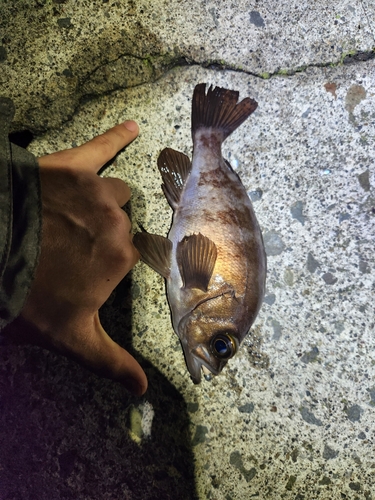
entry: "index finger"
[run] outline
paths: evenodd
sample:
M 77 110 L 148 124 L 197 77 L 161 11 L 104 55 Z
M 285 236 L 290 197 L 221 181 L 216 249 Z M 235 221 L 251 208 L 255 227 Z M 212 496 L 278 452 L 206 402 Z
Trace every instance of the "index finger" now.
M 119 124 L 84 144 L 75 148 L 65 150 L 53 153 L 39 158 L 38 162 L 41 167 L 66 168 L 77 168 L 96 173 L 124 147 L 134 140 L 138 136 L 139 128 L 135 121 L 126 121 L 123 123 Z

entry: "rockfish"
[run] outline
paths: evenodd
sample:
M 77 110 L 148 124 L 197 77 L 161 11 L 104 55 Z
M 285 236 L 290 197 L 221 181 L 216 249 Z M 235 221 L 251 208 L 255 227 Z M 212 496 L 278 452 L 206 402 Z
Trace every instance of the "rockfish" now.
M 174 331 L 181 341 L 188 369 L 194 383 L 200 383 L 203 370 L 206 377 L 219 374 L 229 359 L 235 354 L 254 321 L 261 306 L 265 290 L 266 258 L 261 232 L 248 195 L 238 176 L 222 156 L 221 147 L 223 141 L 255 111 L 258 102 L 248 97 L 238 103 L 239 92 L 211 86 L 206 93 L 206 84 L 198 84 L 194 91 L 192 105 L 192 124 L 193 156 L 192 163 L 187 156 L 170 148 L 163 149 L 157 161 L 163 182 L 162 189 L 173 211 L 173 220 L 168 238 L 143 231 L 134 235 L 134 244 L 141 254 L 142 260 L 165 278 Z

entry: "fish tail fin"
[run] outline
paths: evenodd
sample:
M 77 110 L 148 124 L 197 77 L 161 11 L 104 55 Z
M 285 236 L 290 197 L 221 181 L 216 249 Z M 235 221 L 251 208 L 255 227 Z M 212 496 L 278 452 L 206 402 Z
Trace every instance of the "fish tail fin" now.
M 202 128 L 210 128 L 219 129 L 223 132 L 223 141 L 238 127 L 247 119 L 247 117 L 255 111 L 258 105 L 255 100 L 247 97 L 238 103 L 239 92 L 223 88 L 210 86 L 206 95 L 206 84 L 202 83 L 197 85 L 194 90 L 192 105 L 192 130 L 193 138 L 196 131 Z

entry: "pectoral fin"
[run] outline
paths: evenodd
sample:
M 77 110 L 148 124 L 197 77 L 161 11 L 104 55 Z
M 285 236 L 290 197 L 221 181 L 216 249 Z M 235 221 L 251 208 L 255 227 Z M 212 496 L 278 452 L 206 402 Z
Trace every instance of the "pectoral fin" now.
M 191 170 L 191 163 L 189 158 L 185 154 L 166 147 L 160 154 L 157 162 L 159 170 L 162 176 L 163 182 L 162 189 L 171 207 L 175 209 L 179 203 L 180 195 L 186 180 Z
M 213 272 L 217 256 L 217 251 L 215 243 L 213 241 L 199 233 L 184 238 L 177 244 L 177 260 L 184 288 L 196 288 L 206 292 Z
M 133 242 L 138 251 L 140 252 L 142 260 L 153 269 L 167 279 L 169 278 L 171 262 L 171 258 L 172 242 L 167 238 L 144 231 L 135 234 L 133 238 Z

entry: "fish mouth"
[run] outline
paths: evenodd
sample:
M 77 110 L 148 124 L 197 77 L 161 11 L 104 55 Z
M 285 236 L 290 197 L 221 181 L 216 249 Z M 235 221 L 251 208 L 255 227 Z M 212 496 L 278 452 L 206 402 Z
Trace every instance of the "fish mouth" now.
M 212 379 L 213 373 L 208 369 L 207 369 L 205 365 L 202 365 L 201 368 L 202 368 L 202 372 L 206 381 L 211 381 Z
M 213 359 L 212 356 L 205 347 L 200 346 L 190 351 L 184 348 L 184 351 L 187 367 L 191 376 L 192 380 L 194 384 L 200 384 L 203 375 L 206 380 L 211 380 L 213 375 L 214 376 L 219 374 L 226 363 L 224 360 Z

